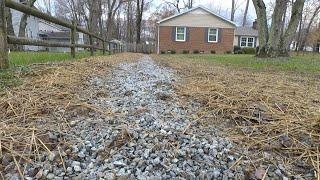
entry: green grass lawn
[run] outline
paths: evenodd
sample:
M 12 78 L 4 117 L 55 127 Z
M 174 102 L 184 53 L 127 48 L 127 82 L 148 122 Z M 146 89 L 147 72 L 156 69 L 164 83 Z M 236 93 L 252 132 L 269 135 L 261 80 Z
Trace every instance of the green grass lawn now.
M 76 53 L 76 57 L 75 59 L 71 58 L 70 53 L 66 53 L 46 52 L 11 52 L 9 55 L 9 61 L 11 68 L 7 70 L 0 70 L 0 91 L 4 89 L 6 87 L 12 87 L 20 84 L 21 80 L 16 76 L 15 71 L 17 69 L 21 69 L 30 64 L 39 63 L 56 62 L 60 61 L 75 60 L 87 57 L 90 57 L 90 52 L 78 52 Z M 99 55 L 103 55 L 101 51 L 98 51 L 93 54 L 97 56 Z
M 61 61 L 69 60 L 73 60 L 70 55 L 70 53 L 47 52 L 11 52 L 9 55 L 9 60 L 10 64 L 12 67 L 17 66 L 24 66 L 29 64 L 38 63 L 54 62 Z M 90 56 L 90 52 L 77 52 L 76 54 L 76 58 L 74 59 L 79 59 L 83 58 L 88 57 Z M 102 52 L 98 51 L 93 54 L 97 55 L 102 55 Z
M 221 64 L 230 66 L 239 67 L 250 68 L 260 70 L 276 70 L 297 72 L 310 73 L 320 73 L 320 54 L 313 55 L 297 56 L 292 56 L 288 59 L 258 59 L 253 56 L 255 55 L 209 55 L 205 54 L 201 55 L 190 54 L 188 55 L 168 55 L 171 56 L 180 56 L 180 60 L 181 59 L 206 60 L 213 61 Z

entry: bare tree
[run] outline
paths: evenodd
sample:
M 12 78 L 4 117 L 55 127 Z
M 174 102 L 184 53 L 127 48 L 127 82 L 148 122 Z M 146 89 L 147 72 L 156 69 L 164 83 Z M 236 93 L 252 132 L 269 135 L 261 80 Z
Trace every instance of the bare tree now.
M 240 4 L 238 0 L 232 0 L 232 4 L 231 11 L 230 16 L 231 14 L 230 19 L 232 21 L 236 20 L 235 19 L 235 15 L 237 10 L 240 6 Z
M 122 0 L 107 0 L 107 19 L 106 23 L 107 33 L 107 39 L 111 40 L 114 35 L 115 37 L 115 25 L 114 18 L 121 5 L 122 5 L 124 1 Z
M 315 27 L 312 29 L 310 31 L 307 37 L 307 40 L 306 41 L 311 44 L 313 45 L 314 51 L 315 53 L 316 51 L 316 49 L 319 54 L 320 52 L 320 50 L 316 48 L 318 47 L 317 46 L 319 47 L 320 45 L 320 25 L 319 27 Z
M 9 8 L 4 9 L 6 10 L 7 20 L 7 31 L 8 35 L 15 36 L 14 28 L 13 27 L 12 16 L 11 9 Z
M 87 23 L 86 18 L 83 16 L 87 16 L 86 15 L 85 11 L 87 10 L 85 4 L 85 3 L 87 3 L 82 0 L 56 0 L 55 3 L 55 13 L 57 17 L 68 20 L 74 20 L 79 24 Z
M 188 0 L 188 9 L 194 8 L 193 7 L 194 1 L 192 0 Z
M 92 1 L 88 1 L 89 16 L 89 20 L 88 27 L 91 32 L 98 33 L 99 31 L 99 16 L 101 13 L 101 6 L 98 5 L 101 5 L 101 0 L 90 0 Z
M 134 14 L 133 16 L 133 8 L 132 3 L 133 5 L 132 1 L 128 1 L 127 3 L 126 14 L 126 33 L 127 31 L 126 36 L 127 42 L 133 43 L 134 41 L 134 32 L 135 26 L 133 18 Z
M 180 0 L 175 0 L 171 1 L 165 1 L 165 3 L 169 4 L 169 5 L 174 7 L 177 11 L 179 13 L 180 13 L 182 8 L 180 6 Z
M 246 25 L 247 21 L 248 12 L 250 0 L 246 0 L 246 5 L 245 10 L 243 16 L 242 26 L 244 27 Z
M 235 11 L 235 2 L 236 4 L 235 0 L 232 0 L 232 4 L 231 13 L 231 19 L 230 17 L 231 21 L 234 21 Z
M 144 10 L 145 2 L 144 0 L 136 0 L 136 7 L 137 5 L 136 14 L 136 19 L 137 17 L 136 22 L 136 43 L 139 44 L 141 40 L 141 26 L 142 18 Z
M 288 6 L 289 0 L 276 0 L 276 4 L 273 12 L 271 25 L 270 32 L 269 31 L 266 10 L 266 6 L 263 0 L 253 0 L 254 5 L 258 19 L 259 33 L 259 40 L 260 46 L 259 50 L 257 54 L 258 57 L 270 57 L 289 56 L 289 48 L 298 27 L 303 8 L 304 6 L 305 0 L 298 0 L 294 1 L 292 7 L 290 20 L 283 34 L 279 32 L 280 27 L 283 20 L 283 17 L 286 12 L 285 10 Z
M 183 1 L 179 0 L 166 0 L 165 3 L 175 8 L 178 13 L 182 12 L 180 11 L 184 9 L 189 9 L 193 8 L 194 2 L 194 0 L 181 0 Z
M 318 4 L 318 5 L 315 9 L 313 13 L 310 14 L 312 14 L 311 19 L 310 19 L 306 29 L 305 30 L 305 35 L 300 44 L 300 48 L 298 49 L 302 50 L 305 47 L 307 39 L 311 29 L 312 23 L 313 23 L 315 19 L 318 15 L 320 11 L 320 4 Z M 315 5 L 314 3 L 313 5 Z
M 18 36 L 20 37 L 24 37 L 26 36 L 25 32 L 26 33 L 27 20 L 29 16 L 30 15 L 24 14 L 23 14 L 20 21 L 19 30 Z M 26 5 L 30 7 L 34 7 L 34 5 L 36 1 L 37 0 L 28 0 L 26 4 Z
M 183 1 L 184 5 L 184 8 L 191 9 L 193 7 L 194 1 L 192 0 L 186 0 L 188 1 Z

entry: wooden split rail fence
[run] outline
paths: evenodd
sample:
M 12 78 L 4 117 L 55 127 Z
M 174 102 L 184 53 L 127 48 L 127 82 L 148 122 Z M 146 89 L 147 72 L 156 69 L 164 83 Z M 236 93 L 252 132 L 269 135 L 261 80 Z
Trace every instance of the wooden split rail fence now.
M 24 5 L 25 4 L 15 2 L 11 0 L 0 0 L 0 69 L 4 69 L 9 67 L 8 52 L 8 44 L 27 45 L 41 46 L 50 47 L 66 47 L 71 49 L 71 57 L 75 58 L 76 48 L 89 48 L 91 56 L 95 55 L 94 54 L 94 50 L 102 50 L 104 55 L 108 49 L 110 55 L 111 52 L 121 52 L 123 48 L 118 44 L 113 42 L 107 41 L 103 38 L 77 25 L 74 21 L 71 23 L 57 18 L 42 12 L 34 8 Z M 12 36 L 7 36 L 7 29 L 6 14 L 5 7 L 9 8 L 14 9 L 21 12 L 47 21 L 53 23 L 57 24 L 70 29 L 70 43 L 50 42 L 52 41 L 33 39 L 23 38 Z M 89 36 L 89 45 L 85 44 L 76 44 L 76 35 L 78 31 Z M 102 46 L 94 46 L 94 38 L 102 42 Z

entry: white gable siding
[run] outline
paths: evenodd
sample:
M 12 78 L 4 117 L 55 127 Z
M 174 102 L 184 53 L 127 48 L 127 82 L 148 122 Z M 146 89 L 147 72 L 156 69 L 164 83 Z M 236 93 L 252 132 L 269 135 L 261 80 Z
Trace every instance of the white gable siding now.
M 39 23 L 39 31 L 43 31 L 54 32 L 60 32 L 63 30 L 59 28 L 60 27 L 55 26 L 55 24 L 47 22 L 41 21 Z
M 161 23 L 160 22 L 160 26 L 179 26 L 198 27 L 210 27 L 229 28 L 234 28 L 234 26 L 218 17 L 217 17 L 202 9 L 199 8 L 192 11 L 177 17 L 168 20 Z

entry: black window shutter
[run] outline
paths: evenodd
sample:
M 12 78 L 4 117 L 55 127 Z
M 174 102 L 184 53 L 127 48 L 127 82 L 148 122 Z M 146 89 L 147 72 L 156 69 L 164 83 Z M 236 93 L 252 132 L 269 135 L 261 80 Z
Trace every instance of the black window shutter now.
M 238 36 L 238 46 L 241 47 L 241 36 Z
M 218 43 L 221 43 L 222 41 L 222 28 L 218 28 L 217 31 L 218 29 Z
M 187 43 L 190 39 L 190 31 L 189 27 L 186 27 L 186 41 Z
M 176 27 L 172 27 L 172 36 L 171 34 L 172 38 L 172 41 L 175 42 L 176 40 Z
M 209 28 L 205 28 L 205 33 L 204 34 L 205 38 L 205 42 L 208 43 L 209 41 L 208 36 Z

